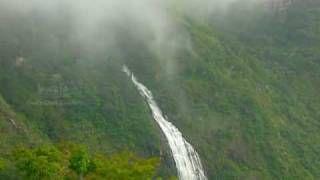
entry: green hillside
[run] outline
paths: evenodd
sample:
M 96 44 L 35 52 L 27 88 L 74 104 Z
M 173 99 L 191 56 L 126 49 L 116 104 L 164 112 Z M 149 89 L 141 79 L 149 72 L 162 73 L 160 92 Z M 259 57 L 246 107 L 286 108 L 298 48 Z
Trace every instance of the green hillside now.
M 1 171 L 1 161 L 8 162 L 17 146 L 38 147 L 44 144 L 54 144 L 61 152 L 60 143 L 70 142 L 88 147 L 89 154 L 115 154 L 126 150 L 145 158 L 160 157 L 161 163 L 156 174 L 164 179 L 177 175 L 169 148 L 160 130 L 152 118 L 148 107 L 126 75 L 120 69 L 125 63 L 145 85 L 150 88 L 161 108 L 170 121 L 180 129 L 183 134 L 199 153 L 209 179 L 320 179 L 320 98 L 318 94 L 320 88 L 320 4 L 315 1 L 305 2 L 297 1 L 284 12 L 278 13 L 268 11 L 261 7 L 248 6 L 244 3 L 234 3 L 231 11 L 202 18 L 197 18 L 176 10 L 171 14 L 175 27 L 170 37 L 173 41 L 165 43 L 160 49 L 153 49 L 150 44 L 153 38 L 143 27 L 137 29 L 135 22 L 117 26 L 119 30 L 113 35 L 117 43 L 111 47 L 104 44 L 107 35 L 99 31 L 89 44 L 90 48 L 79 43 L 75 38 L 70 24 L 72 20 L 66 11 L 40 16 L 41 12 L 33 12 L 28 14 L 13 12 L 0 7 L 0 27 L 0 177 L 15 179 L 17 169 L 12 161 Z M 106 178 L 104 171 L 117 171 L 106 165 L 108 160 L 101 157 L 98 175 L 88 175 L 89 179 Z M 123 167 L 116 155 L 113 161 Z M 146 159 L 146 164 L 158 164 Z M 153 166 L 147 170 L 152 176 Z M 30 149 L 31 154 L 39 151 Z M 75 173 L 68 178 L 76 178 Z M 127 156 L 119 157 L 126 160 Z

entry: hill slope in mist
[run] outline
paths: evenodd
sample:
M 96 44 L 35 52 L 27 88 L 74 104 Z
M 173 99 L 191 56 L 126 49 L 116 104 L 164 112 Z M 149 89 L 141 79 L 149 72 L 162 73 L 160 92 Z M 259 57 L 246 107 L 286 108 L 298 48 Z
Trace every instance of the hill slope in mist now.
M 7 26 L 0 26 L 0 98 L 0 114 L 1 130 L 0 156 L 6 158 L 13 147 L 19 144 L 35 145 L 65 141 L 86 144 L 92 152 L 112 153 L 126 149 L 145 156 L 162 156 L 162 167 L 158 174 L 164 177 L 176 174 L 168 148 L 145 103 L 121 69 L 123 64 L 127 64 L 140 80 L 150 88 L 163 111 L 172 123 L 176 125 L 200 154 L 209 179 L 319 179 L 320 103 L 318 93 L 320 89 L 320 38 L 319 34 L 320 4 L 315 2 L 306 3 L 300 2 L 294 3 L 284 14 L 275 14 L 251 3 L 234 2 L 228 5 L 220 4 L 224 12 L 208 10 L 207 14 L 189 11 L 189 6 L 182 8 L 182 3 L 178 1 L 167 9 L 165 16 L 160 9 L 146 18 L 134 10 L 128 11 L 124 7 L 124 15 L 97 13 L 93 17 L 85 18 L 67 8 L 61 8 L 47 10 L 42 6 L 26 11 L 6 9 L 0 12 L 1 23 Z M 150 5 L 135 4 L 139 10 Z M 81 7 L 72 10 L 83 12 Z M 87 25 L 95 21 L 95 26 Z

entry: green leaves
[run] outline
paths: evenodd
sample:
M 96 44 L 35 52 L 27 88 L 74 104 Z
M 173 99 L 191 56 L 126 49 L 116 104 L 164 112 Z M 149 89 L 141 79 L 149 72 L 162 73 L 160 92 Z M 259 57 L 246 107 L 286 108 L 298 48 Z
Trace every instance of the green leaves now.
M 133 180 L 148 179 L 152 179 L 155 175 L 156 170 L 159 165 L 159 159 L 157 158 L 144 159 L 137 156 L 130 152 L 123 152 L 106 158 L 98 155 L 95 159 L 96 167 L 96 175 L 94 176 L 104 179 L 117 179 L 122 180 L 128 179 Z
M 87 149 L 83 146 L 71 144 L 68 144 L 57 148 L 53 145 L 49 145 L 33 148 L 22 147 L 18 148 L 12 152 L 11 157 L 19 173 L 17 173 L 25 179 L 37 180 L 48 179 L 74 179 L 76 174 L 79 179 L 109 179 L 122 180 L 133 179 L 131 180 L 151 179 L 155 176 L 159 163 L 159 158 L 142 158 L 131 152 L 124 152 L 110 156 L 100 155 L 91 156 Z M 0 172 L 4 167 L 3 161 L 0 158 Z
M 6 166 L 5 159 L 4 161 L 1 157 L 0 160 L 0 172 L 4 170 Z
M 17 168 L 22 174 L 25 178 L 30 179 L 55 179 L 62 176 L 63 167 L 62 164 L 61 153 L 53 146 L 43 146 L 34 149 L 24 148 L 19 148 L 13 152 L 13 159 Z
M 81 148 L 74 151 L 71 155 L 69 162 L 70 163 L 69 168 L 76 172 L 78 175 L 80 179 L 81 179 L 90 172 L 94 170 L 95 169 L 95 165 L 90 158 L 90 157 L 86 149 L 85 148 Z

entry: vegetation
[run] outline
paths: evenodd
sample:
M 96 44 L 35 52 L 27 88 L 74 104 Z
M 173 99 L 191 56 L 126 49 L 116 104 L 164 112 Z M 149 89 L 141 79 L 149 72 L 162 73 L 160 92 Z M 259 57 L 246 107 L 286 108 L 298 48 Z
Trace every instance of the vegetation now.
M 71 155 L 69 162 L 70 163 L 69 168 L 76 172 L 76 173 L 79 177 L 80 180 L 82 180 L 84 176 L 88 174 L 89 172 L 94 170 L 95 166 L 89 156 L 88 152 L 83 149 L 80 149 L 76 151 Z
M 5 165 L 6 167 L 5 162 L 3 159 L 0 159 L 0 170 L 1 172 L 4 168 L 5 170 Z
M 22 147 L 16 148 L 9 157 L 15 164 L 17 174 L 24 179 L 104 179 L 131 179 L 135 180 L 142 179 L 150 179 L 155 178 L 159 163 L 158 158 L 152 158 L 146 159 L 129 152 L 124 152 L 108 156 L 99 154 L 90 154 L 83 146 L 66 144 L 61 144 L 57 146 L 51 145 L 40 146 L 34 148 Z M 1 170 L 6 171 L 5 167 L 1 164 Z
M 63 11 L 57 15 L 37 16 L 36 12 L 28 14 L 13 13 L 0 7 L 1 22 L 6 25 L 0 27 L 0 179 L 101 179 L 150 179 L 156 177 L 167 179 L 175 174 L 174 164 L 168 148 L 145 103 L 121 69 L 122 64 L 126 63 L 139 79 L 151 89 L 160 106 L 168 117 L 182 132 L 200 154 L 209 179 L 320 179 L 320 122 L 320 98 L 318 94 L 320 87 L 320 7 L 319 2 L 309 2 L 295 2 L 284 14 L 275 14 L 240 4 L 234 5 L 232 11 L 220 16 L 200 20 L 180 13 L 174 13 L 176 25 L 183 36 L 181 44 L 173 55 L 167 52 L 155 53 L 145 39 L 125 31 L 135 28 L 134 24 L 128 24 L 115 39 L 119 42 L 117 48 L 93 48 L 83 47 L 75 40 L 69 26 L 68 13 Z M 56 144 L 62 141 L 69 141 L 85 145 L 82 146 Z M 139 154 L 143 157 L 161 156 L 161 160 L 152 158 L 146 159 L 134 154 Z M 103 35 L 98 33 L 97 43 Z M 126 149 L 130 152 L 121 152 Z
M 59 151 L 56 148 L 48 146 L 43 146 L 45 147 L 41 147 L 34 149 L 20 148 L 16 150 L 13 154 L 13 158 L 16 164 L 17 169 L 21 172 L 26 179 L 54 179 L 54 177 L 58 177 L 63 175 L 61 175 L 63 169 L 61 155 Z
M 97 169 L 96 168 L 97 175 L 90 177 L 94 179 L 96 178 L 101 179 L 120 179 L 118 180 L 124 179 L 136 180 L 143 179 L 150 179 L 154 178 L 159 162 L 158 158 L 143 159 L 136 156 L 132 153 L 128 152 L 123 152 L 108 158 L 106 158 L 99 156 L 95 157 L 95 161 Z

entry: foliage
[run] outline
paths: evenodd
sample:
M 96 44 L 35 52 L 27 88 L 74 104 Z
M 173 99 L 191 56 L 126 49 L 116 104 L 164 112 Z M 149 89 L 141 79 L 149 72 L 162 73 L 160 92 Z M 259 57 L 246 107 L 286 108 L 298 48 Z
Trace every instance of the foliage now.
M 158 158 L 143 159 L 129 152 L 124 152 L 105 158 L 98 156 L 94 159 L 97 167 L 97 174 L 90 178 L 95 179 L 102 179 L 123 180 L 128 179 L 132 180 L 149 179 L 151 180 L 155 175 L 156 169 L 158 168 L 159 162 Z
M 116 49 L 101 49 L 82 47 L 72 40 L 74 36 L 70 31 L 67 13 L 59 13 L 54 17 L 49 16 L 42 19 L 33 14 L 10 13 L 0 6 L 1 23 L 6 25 L 0 27 L 0 123 L 1 129 L 0 156 L 4 156 L 16 143 L 34 144 L 36 138 L 44 142 L 56 142 L 62 140 L 85 143 L 94 152 L 118 152 L 124 149 L 147 156 L 155 156 L 168 149 L 152 119 L 149 110 L 130 81 L 121 71 L 122 64 L 126 63 L 139 79 L 151 89 L 157 101 L 168 118 L 178 127 L 199 153 L 208 175 L 209 179 L 320 179 L 320 136 L 319 132 L 320 104 L 319 94 L 320 70 L 320 26 L 320 7 L 318 2 L 298 1 L 282 14 L 274 14 L 244 5 L 235 4 L 231 12 L 201 21 L 175 12 L 178 29 L 183 33 L 182 40 L 173 56 L 166 52 L 154 53 L 145 41 L 127 31 L 128 27 L 121 29 L 121 37 L 115 37 L 119 44 Z M 73 177 L 68 163 L 73 152 L 73 170 L 84 173 L 88 179 L 123 178 L 151 178 L 159 162 L 153 159 L 140 159 L 129 153 L 117 154 L 113 156 L 97 156 L 93 153 L 66 149 L 62 151 L 62 160 L 51 157 L 61 153 L 45 148 L 43 152 L 50 151 L 45 155 L 37 155 L 36 149 L 25 148 L 16 152 L 14 161 L 17 165 L 18 170 L 26 176 L 47 177 L 65 175 Z M 170 170 L 159 175 L 165 178 L 175 174 L 170 155 L 160 163 Z M 16 122 L 29 133 L 24 133 L 14 128 L 8 117 L 13 117 Z M 90 171 L 90 161 L 96 165 L 94 171 Z M 25 60 L 22 64 L 15 63 L 21 57 Z M 53 93 L 62 89 L 64 95 Z M 97 43 L 102 35 L 98 34 Z
M 89 172 L 94 171 L 95 165 L 90 158 L 88 153 L 85 149 L 81 148 L 82 149 L 79 149 L 74 152 L 72 152 L 69 162 L 69 168 L 76 172 L 78 174 L 79 178 L 79 179 L 83 179 L 83 177 L 89 173 Z
M 0 159 L 0 171 L 4 170 L 6 166 L 5 161 L 2 159 Z
M 14 150 L 12 153 L 11 159 L 14 163 L 20 176 L 26 179 L 76 179 L 74 172 L 78 177 L 78 179 L 138 179 L 151 179 L 155 177 L 159 164 L 158 158 L 143 158 L 138 156 L 133 153 L 128 151 L 108 156 L 100 154 L 90 154 L 85 147 L 86 146 L 66 143 L 57 146 L 51 145 L 42 146 L 34 148 L 20 147 Z M 3 170 L 4 171 L 8 171 L 4 168 L 4 164 L 0 164 Z M 10 173 L 16 173 L 15 171 Z
M 13 152 L 13 158 L 18 169 L 23 174 L 25 178 L 30 179 L 61 179 L 63 170 L 61 155 L 61 152 L 54 147 L 50 146 L 44 146 L 37 148 L 33 149 L 25 148 L 19 148 Z

